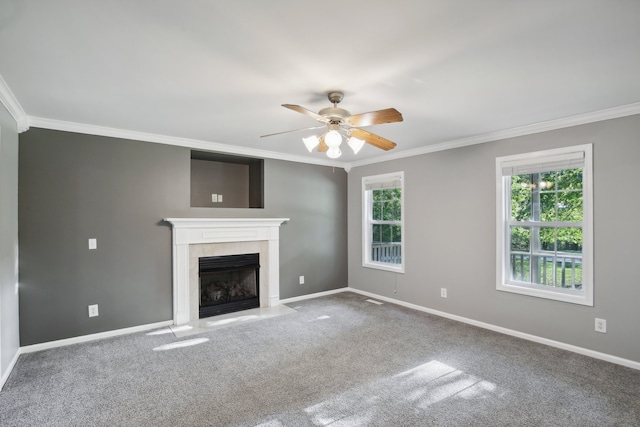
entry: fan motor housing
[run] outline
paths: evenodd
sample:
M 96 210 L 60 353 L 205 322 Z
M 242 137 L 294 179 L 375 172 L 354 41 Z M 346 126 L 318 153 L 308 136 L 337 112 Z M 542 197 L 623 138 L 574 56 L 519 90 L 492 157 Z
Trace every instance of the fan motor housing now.
M 333 122 L 337 122 L 340 124 L 344 123 L 345 118 L 351 116 L 350 112 L 344 109 L 339 108 L 335 107 L 323 108 L 325 109 L 320 110 L 318 114 L 328 119 Z

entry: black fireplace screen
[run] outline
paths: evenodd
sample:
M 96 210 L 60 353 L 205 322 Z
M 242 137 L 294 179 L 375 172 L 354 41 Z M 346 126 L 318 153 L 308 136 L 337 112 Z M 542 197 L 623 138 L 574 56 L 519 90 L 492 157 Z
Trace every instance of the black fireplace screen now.
M 259 307 L 259 253 L 246 254 L 222 256 L 204 257 L 199 258 L 200 300 L 200 308 L 199 317 L 201 318 Z

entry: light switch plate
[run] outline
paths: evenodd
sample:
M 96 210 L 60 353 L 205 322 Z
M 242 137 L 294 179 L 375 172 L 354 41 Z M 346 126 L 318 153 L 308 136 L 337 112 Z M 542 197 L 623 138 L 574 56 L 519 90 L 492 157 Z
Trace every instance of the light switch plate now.
M 97 239 L 93 238 L 90 238 L 88 241 L 88 247 L 90 250 L 97 249 Z
M 220 194 L 218 196 L 218 202 L 221 203 L 223 202 L 223 196 L 224 195 Z

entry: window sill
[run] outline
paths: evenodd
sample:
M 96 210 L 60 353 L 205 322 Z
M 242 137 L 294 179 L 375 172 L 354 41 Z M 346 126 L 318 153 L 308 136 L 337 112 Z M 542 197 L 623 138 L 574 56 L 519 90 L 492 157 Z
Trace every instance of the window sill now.
M 404 274 L 404 265 L 377 263 L 375 263 L 371 262 L 367 263 L 366 262 L 362 264 L 363 267 L 387 271 Z
M 558 301 L 576 304 L 588 306 L 593 306 L 593 302 L 588 293 L 584 290 L 579 291 L 567 289 L 550 288 L 544 285 L 539 286 L 528 284 L 499 284 L 495 287 L 498 291 L 502 291 L 541 298 Z

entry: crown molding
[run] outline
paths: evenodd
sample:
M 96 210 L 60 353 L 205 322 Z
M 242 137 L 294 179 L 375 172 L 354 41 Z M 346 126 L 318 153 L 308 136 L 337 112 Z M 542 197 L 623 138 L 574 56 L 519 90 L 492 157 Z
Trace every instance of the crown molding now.
M 449 141 L 394 153 L 385 154 L 372 158 L 355 161 L 346 165 L 344 170 L 361 166 L 441 151 L 484 143 L 501 140 L 559 129 L 633 115 L 640 114 L 640 102 L 622 106 L 610 108 L 582 114 L 518 127 Z
M 348 164 L 341 162 L 337 162 L 330 159 L 321 159 L 251 148 L 230 145 L 207 141 L 140 132 L 100 126 L 42 118 L 38 117 L 29 117 L 29 123 L 31 127 L 110 137 L 170 145 L 184 147 L 193 149 L 245 156 L 281 160 L 332 167 L 345 168 Z
M 26 116 L 8 88 L 0 76 L 0 97 L 5 106 L 6 91 L 10 94 L 9 100 L 13 101 L 18 108 L 16 115 L 8 108 L 18 123 L 18 128 L 21 133 L 30 127 L 33 127 L 110 137 L 179 146 L 194 149 L 246 156 L 280 160 L 342 168 L 349 174 L 351 168 L 372 164 L 474 145 L 554 130 L 633 115 L 640 114 L 640 102 L 553 120 L 518 127 L 434 144 L 414 149 L 385 154 L 352 162 L 342 162 L 329 159 L 313 158 L 258 149 L 230 145 L 207 141 L 168 136 L 57 120 Z
M 29 119 L 22 107 L 2 76 L 0 74 L 0 101 L 9 112 L 16 122 L 18 132 L 21 133 L 29 129 Z

